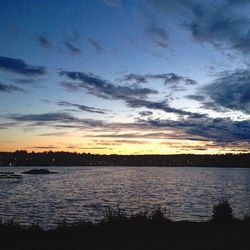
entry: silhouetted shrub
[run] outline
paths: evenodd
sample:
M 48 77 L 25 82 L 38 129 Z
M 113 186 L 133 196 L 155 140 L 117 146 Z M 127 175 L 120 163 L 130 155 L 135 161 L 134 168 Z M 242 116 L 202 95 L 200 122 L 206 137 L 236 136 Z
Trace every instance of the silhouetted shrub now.
M 109 207 L 107 208 L 104 214 L 104 218 L 102 219 L 102 223 L 117 223 L 126 221 L 128 218 L 128 217 L 124 211 L 125 210 L 120 209 L 119 206 L 117 208 L 113 208 Z
M 214 206 L 213 211 L 212 219 L 214 222 L 223 223 L 227 223 L 233 220 L 233 212 L 231 207 L 228 201 L 224 201 Z
M 169 217 L 169 214 L 166 213 L 167 210 L 162 208 L 159 206 L 155 206 L 153 209 L 149 210 L 146 209 L 144 210 L 135 211 L 131 213 L 127 213 L 123 210 L 118 207 L 114 209 L 109 207 L 107 209 L 105 212 L 104 217 L 101 222 L 103 224 L 117 224 L 122 225 L 127 224 L 136 224 L 138 225 L 155 223 L 153 224 L 163 224 L 171 221 Z
M 154 208 L 150 214 L 149 219 L 153 222 L 158 223 L 162 223 L 168 221 L 170 221 L 170 217 L 169 213 L 167 216 L 167 211 L 164 207 L 164 209 L 159 206 L 156 206 L 155 209 Z
M 147 210 L 140 210 L 138 211 L 137 211 L 131 214 L 130 219 L 130 221 L 136 224 L 144 224 L 148 223 L 148 221 L 149 211 Z

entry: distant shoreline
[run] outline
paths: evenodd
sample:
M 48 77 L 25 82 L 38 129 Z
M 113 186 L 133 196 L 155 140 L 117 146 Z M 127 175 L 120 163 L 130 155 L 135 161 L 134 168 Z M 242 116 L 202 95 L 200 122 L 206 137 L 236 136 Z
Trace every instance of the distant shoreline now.
M 92 166 L 86 165 L 53 165 L 55 166 L 47 165 L 25 165 L 27 166 L 21 165 L 16 165 L 12 166 L 0 165 L 1 168 L 11 168 L 9 167 L 16 168 L 35 168 L 33 169 L 41 168 L 45 169 L 56 168 L 75 168 L 73 167 L 78 168 L 84 167 L 88 168 L 102 168 L 100 167 L 106 168 L 104 167 L 111 168 L 120 168 L 118 167 L 125 168 L 208 168 L 206 169 L 213 168 L 222 168 L 238 169 L 250 169 L 250 165 L 249 167 L 241 166 L 240 167 L 236 166 L 159 166 L 155 165 L 149 166 L 137 165 L 139 166 L 127 165 L 96 165 L 98 166 L 90 165 Z
M 165 155 L 104 155 L 80 153 L 62 152 L 54 152 L 50 151 L 41 153 L 29 152 L 22 150 L 21 151 L 9 152 L 0 152 L 0 166 L 4 167 L 9 166 L 29 166 L 33 167 L 46 166 L 69 166 L 67 167 L 74 166 L 111 166 L 115 167 L 119 166 L 128 167 L 183 167 L 181 166 L 190 167 L 216 167 L 239 168 L 250 168 L 250 153 L 234 154 L 217 154 L 209 155 L 187 154 Z

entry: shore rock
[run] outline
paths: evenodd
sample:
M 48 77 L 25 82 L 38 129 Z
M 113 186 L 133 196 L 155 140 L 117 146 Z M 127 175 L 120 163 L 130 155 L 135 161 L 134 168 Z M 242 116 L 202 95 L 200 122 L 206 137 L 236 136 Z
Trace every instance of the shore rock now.
M 24 170 L 23 174 L 40 175 L 49 174 L 55 174 L 58 172 L 53 172 L 46 169 L 31 169 L 33 170 L 25 171 Z

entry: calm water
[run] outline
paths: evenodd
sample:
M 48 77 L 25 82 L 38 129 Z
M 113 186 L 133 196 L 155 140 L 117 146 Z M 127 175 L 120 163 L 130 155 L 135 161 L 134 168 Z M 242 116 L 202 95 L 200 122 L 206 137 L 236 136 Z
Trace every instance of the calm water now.
M 149 208 L 155 205 L 160 205 L 167 208 L 170 212 L 171 218 L 175 220 L 204 220 L 210 218 L 213 205 L 224 199 L 229 199 L 236 216 L 240 217 L 249 212 L 250 204 L 250 169 L 198 168 L 180 168 L 142 167 L 138 168 L 134 167 L 59 167 L 52 169 L 60 174 L 54 175 L 24 175 L 23 180 L 0 180 L 0 219 L 13 219 L 25 224 L 38 223 L 45 227 L 53 227 L 56 223 L 64 220 L 71 222 L 83 219 L 99 220 L 108 206 L 116 207 L 117 205 L 127 210 L 142 208 Z M 13 170 L 18 173 L 31 168 L 18 168 L 0 168 L 0 171 Z

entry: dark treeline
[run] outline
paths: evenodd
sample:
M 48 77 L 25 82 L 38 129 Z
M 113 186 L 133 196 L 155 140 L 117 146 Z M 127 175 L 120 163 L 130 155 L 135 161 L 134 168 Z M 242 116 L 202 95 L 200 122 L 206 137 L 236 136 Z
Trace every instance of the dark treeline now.
M 173 155 L 102 155 L 81 153 L 61 152 L 53 152 L 51 151 L 39 153 L 23 151 L 17 151 L 13 152 L 0 152 L 0 166 L 175 166 L 220 167 L 250 167 L 250 154 L 228 154 L 206 155 L 187 154 Z

